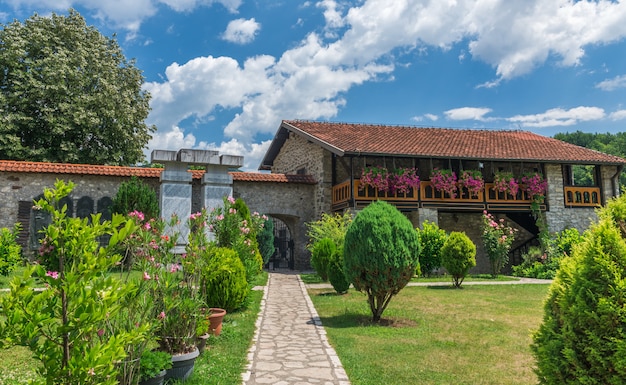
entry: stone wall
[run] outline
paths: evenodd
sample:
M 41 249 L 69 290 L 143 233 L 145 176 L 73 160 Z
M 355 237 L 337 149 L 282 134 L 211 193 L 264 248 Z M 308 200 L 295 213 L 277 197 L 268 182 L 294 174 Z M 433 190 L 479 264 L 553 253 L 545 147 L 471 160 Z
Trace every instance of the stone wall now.
M 289 183 L 277 183 L 273 184 L 267 183 L 235 181 L 233 187 L 235 197 L 243 199 L 247 204 L 251 212 L 255 211 L 282 220 L 287 226 L 294 243 L 294 269 L 299 270 L 310 270 L 310 252 L 305 248 L 308 241 L 306 223 L 317 219 L 315 208 L 311 203 L 314 199 L 316 191 L 316 185 Z
M 582 232 L 589 227 L 590 224 L 597 219 L 595 209 L 590 207 L 575 207 L 569 208 L 565 206 L 564 193 L 564 189 L 561 164 L 547 164 L 545 167 L 545 176 L 548 182 L 548 190 L 546 198 L 548 209 L 545 214 L 549 232 L 559 232 L 567 228 L 575 228 Z M 606 182 L 605 175 L 602 179 Z
M 280 152 L 275 158 L 271 172 L 274 173 L 295 174 L 302 173 L 312 175 L 318 183 L 313 198 L 309 204 L 313 204 L 315 211 L 315 218 L 319 218 L 323 212 L 330 212 L 332 202 L 331 198 L 332 190 L 332 175 L 330 171 L 332 167 L 332 154 L 318 145 L 314 144 L 299 136 L 289 132 L 289 137 L 285 142 Z

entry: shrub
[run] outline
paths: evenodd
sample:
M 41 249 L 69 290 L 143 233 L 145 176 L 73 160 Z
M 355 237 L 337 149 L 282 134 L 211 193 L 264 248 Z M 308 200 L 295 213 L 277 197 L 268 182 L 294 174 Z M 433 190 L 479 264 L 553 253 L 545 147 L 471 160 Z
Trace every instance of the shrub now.
M 331 262 L 333 254 L 337 248 L 335 243 L 329 238 L 325 238 L 320 240 L 315 243 L 312 251 L 311 260 L 311 264 L 312 266 L 323 281 L 328 281 L 328 268 Z
M 543 247 L 531 247 L 527 252 L 523 254 L 523 262 L 517 266 L 513 266 L 513 275 L 525 277 L 544 279 L 553 279 L 560 265 L 561 260 L 566 256 L 570 255 L 574 246 L 582 242 L 582 237 L 576 228 L 568 228 L 557 234 L 556 238 L 544 240 Z
M 443 266 L 452 277 L 454 286 L 459 288 L 470 269 L 476 265 L 475 254 L 476 256 L 476 246 L 466 234 L 462 232 L 451 232 L 448 238 L 441 249 Z
M 328 274 L 328 278 L 332 286 L 338 294 L 342 294 L 347 292 L 349 288 L 350 284 L 346 277 L 344 273 L 343 262 L 343 249 L 336 249 L 331 256 L 331 260 L 328 266 L 327 270 Z
M 438 227 L 436 223 L 424 221 L 421 229 L 417 229 L 418 236 L 421 246 L 421 251 L 419 255 L 419 260 L 421 269 L 426 276 L 430 275 L 435 270 L 441 267 L 441 249 L 447 238 L 446 232 Z
M 155 190 L 133 175 L 129 181 L 123 182 L 120 185 L 112 203 L 112 212 L 124 215 L 134 211 L 142 212 L 147 219 L 158 218 L 160 214 L 159 203 Z
M 309 237 L 310 241 L 306 248 L 310 251 L 315 247 L 315 243 L 325 238 L 330 238 L 338 248 L 341 248 L 344 242 L 346 232 L 352 221 L 352 215 L 350 211 L 347 211 L 342 214 L 337 213 L 332 215 L 330 214 L 323 213 L 320 220 L 313 222 L 307 223 L 307 236 Z
M 532 350 L 537 362 L 537 374 L 541 384 L 623 384 L 626 377 L 626 314 L 624 307 L 626 292 L 624 285 L 626 274 L 626 244 L 614 222 L 605 212 L 600 222 L 591 226 L 584 236 L 584 242 L 574 249 L 572 256 L 564 258 L 549 291 L 544 307 L 544 315 L 542 323 L 533 337 Z
M 490 263 L 492 276 L 494 277 L 498 275 L 503 267 L 508 263 L 509 257 L 509 252 L 514 239 L 514 233 L 518 230 L 506 225 L 503 218 L 497 220 L 490 214 L 486 211 L 483 212 L 482 236 L 483 244 L 488 256 Z
M 16 268 L 21 261 L 21 247 L 17 242 L 18 235 L 21 230 L 21 223 L 17 222 L 14 226 L 13 230 L 6 228 L 0 228 L 0 275 L 6 276 Z
M 394 207 L 383 201 L 377 201 L 369 205 L 358 214 L 348 229 L 345 237 L 344 250 L 344 272 L 348 280 L 357 290 L 366 292 L 373 322 L 378 322 L 383 312 L 391 300 L 410 280 L 419 264 L 420 246 L 416 231 L 410 221 Z
M 274 223 L 272 219 L 268 219 L 264 221 L 264 225 L 257 235 L 257 242 L 259 247 L 259 251 L 262 257 L 264 265 L 267 264 L 275 252 L 274 239 Z
M 202 272 L 201 287 L 205 303 L 209 307 L 215 307 L 222 308 L 230 312 L 241 307 L 248 293 L 249 288 L 246 279 L 246 272 L 244 267 L 236 252 L 230 249 L 218 247 L 209 249 L 204 258 L 208 259 L 205 267 Z
M 56 255 L 57 265 L 54 270 L 46 270 L 43 265 L 28 266 L 22 277 L 17 277 L 12 281 L 10 294 L 0 297 L 0 307 L 2 311 L 0 326 L 1 345 L 15 343 L 29 346 L 36 358 L 42 361 L 39 371 L 47 384 L 116 384 L 119 367 L 118 363 L 125 358 L 125 347 L 139 343 L 148 337 L 149 324 L 138 325 L 131 331 L 121 331 L 110 338 L 100 338 L 108 321 L 116 316 L 127 299 L 136 296 L 136 287 L 112 277 L 107 273 L 122 257 L 113 251 L 117 242 L 122 241 L 133 231 L 134 223 L 114 214 L 111 221 L 100 221 L 97 215 L 94 220 L 67 217 L 65 211 L 56 209 L 56 203 L 70 193 L 74 185 L 70 182 L 56 181 L 54 189 L 44 189 L 44 198 L 36 202 L 35 209 L 49 211 L 52 221 L 45 231 L 45 238 Z M 106 234 L 110 235 L 109 245 L 100 248 L 98 238 Z M 34 291 L 35 278 L 46 285 L 47 290 Z

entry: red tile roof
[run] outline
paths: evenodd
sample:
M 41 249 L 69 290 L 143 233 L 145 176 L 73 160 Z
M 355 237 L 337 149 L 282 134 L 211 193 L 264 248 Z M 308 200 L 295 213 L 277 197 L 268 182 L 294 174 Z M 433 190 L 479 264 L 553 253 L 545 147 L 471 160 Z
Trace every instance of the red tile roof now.
M 319 144 L 330 151 L 342 156 L 348 154 L 412 156 L 413 157 L 474 159 L 481 160 L 513 160 L 567 163 L 626 164 L 626 159 L 578 146 L 526 131 L 516 130 L 484 130 L 411 127 L 306 121 L 283 121 L 281 128 L 298 133 Z
M 143 178 L 158 178 L 163 168 L 113 166 L 77 164 L 36 162 L 4 160 L 0 160 L 0 172 L 41 173 L 85 175 L 115 176 L 126 177 L 135 176 Z M 315 179 L 309 175 L 267 174 L 255 172 L 231 172 L 234 181 L 261 182 L 316 184 Z M 200 179 L 205 172 L 202 170 L 191 170 L 194 179 Z

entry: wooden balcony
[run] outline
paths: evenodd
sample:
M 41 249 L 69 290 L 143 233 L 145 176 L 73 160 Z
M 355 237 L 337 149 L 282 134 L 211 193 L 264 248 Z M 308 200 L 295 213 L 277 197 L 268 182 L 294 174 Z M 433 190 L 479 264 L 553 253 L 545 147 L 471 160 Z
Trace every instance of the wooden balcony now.
M 474 196 L 465 189 L 460 190 L 457 196 L 453 198 L 448 195 L 436 190 L 428 180 L 420 183 L 419 189 L 415 188 L 406 193 L 398 192 L 394 193 L 382 192 L 370 187 L 360 188 L 360 180 L 354 180 L 351 187 L 349 180 L 332 187 L 332 209 L 336 211 L 351 207 L 350 199 L 354 196 L 354 207 L 358 209 L 365 207 L 371 202 L 377 200 L 383 200 L 393 204 L 401 210 L 414 210 L 421 207 L 440 208 L 448 208 L 458 210 L 487 210 L 494 211 L 529 210 L 532 202 L 529 196 L 521 191 L 515 196 L 496 191 L 490 183 L 485 184 L 485 189 Z M 546 206 L 541 204 L 540 209 L 545 210 Z
M 597 207 L 601 206 L 600 190 L 599 187 L 590 187 L 568 186 L 564 186 L 565 206 L 568 207 Z

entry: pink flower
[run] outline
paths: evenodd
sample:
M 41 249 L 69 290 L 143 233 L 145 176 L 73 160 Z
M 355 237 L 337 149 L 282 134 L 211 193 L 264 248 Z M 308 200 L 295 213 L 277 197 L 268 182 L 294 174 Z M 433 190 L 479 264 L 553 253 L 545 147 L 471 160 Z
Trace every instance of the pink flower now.
M 148 273 L 144 271 L 143 274 L 143 279 L 144 281 L 152 279 L 151 278 L 151 277 Z
M 230 214 L 236 214 L 237 212 L 237 210 L 233 208 L 230 208 L 229 211 Z
M 100 337 L 102 337 L 104 334 L 104 330 L 102 329 L 98 329 L 97 331 L 97 335 Z
M 222 221 L 224 219 L 224 215 L 222 214 L 221 214 L 217 216 L 216 219 L 218 221 Z
M 144 225 L 144 229 L 146 230 L 150 230 L 151 228 L 151 226 L 149 222 L 146 222 Z
M 95 372 L 94 368 L 91 368 L 88 370 L 88 374 L 91 376 L 95 376 Z
M 54 279 L 58 279 L 59 275 L 58 272 L 54 271 L 47 271 L 46 274 L 46 276 L 48 276 Z
M 164 311 L 161 311 L 157 317 L 158 319 L 163 320 L 166 316 Z
M 233 204 L 235 203 L 235 199 L 231 196 L 230 196 L 227 198 L 229 203 Z
M 173 264 L 170 268 L 170 272 L 173 273 L 177 272 L 177 271 L 181 270 L 181 269 L 180 265 L 177 264 Z

